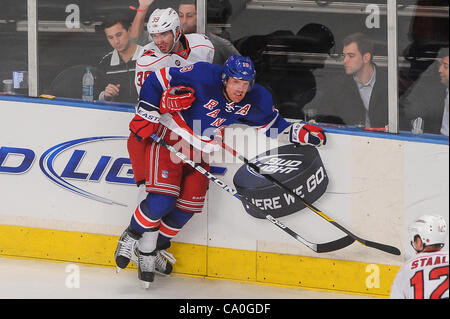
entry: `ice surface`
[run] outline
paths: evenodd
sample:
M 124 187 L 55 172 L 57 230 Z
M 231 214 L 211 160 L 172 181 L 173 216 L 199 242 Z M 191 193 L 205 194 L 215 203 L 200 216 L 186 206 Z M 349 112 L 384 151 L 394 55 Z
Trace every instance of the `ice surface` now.
M 168 277 L 156 275 L 155 280 L 147 291 L 143 288 L 137 278 L 137 270 L 122 270 L 117 274 L 114 268 L 99 267 L 65 262 L 53 262 L 29 259 L 20 259 L 0 257 L 0 299 L 16 298 L 25 299 L 133 299 L 287 299 L 351 299 L 370 298 L 365 296 L 317 291 L 293 288 L 277 287 L 252 283 L 245 283 L 233 281 L 208 279 L 174 274 Z

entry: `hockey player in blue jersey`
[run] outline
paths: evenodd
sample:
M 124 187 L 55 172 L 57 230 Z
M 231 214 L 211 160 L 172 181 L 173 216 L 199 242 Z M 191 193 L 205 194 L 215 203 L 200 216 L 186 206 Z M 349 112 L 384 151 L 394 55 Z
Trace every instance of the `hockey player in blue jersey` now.
M 194 214 L 201 212 L 208 186 L 208 179 L 187 164 L 172 161 L 170 151 L 153 141 L 149 136 L 155 133 L 169 144 L 181 149 L 194 160 L 199 161 L 204 168 L 209 170 L 209 166 L 199 154 L 212 152 L 220 148 L 220 143 L 216 143 L 215 136 L 221 133 L 223 128 L 232 124 L 239 123 L 255 127 L 270 137 L 285 137 L 292 143 L 319 146 L 326 143 L 325 133 L 320 127 L 302 122 L 291 124 L 286 121 L 274 107 L 272 97 L 269 91 L 255 83 L 255 71 L 250 58 L 233 55 L 221 66 L 201 62 L 181 68 L 164 68 L 151 74 L 144 83 L 140 93 L 140 99 L 136 108 L 136 114 L 129 126 L 133 143 L 147 143 L 145 155 L 133 153 L 133 147 L 128 147 L 133 168 L 145 167 L 147 196 L 136 208 L 129 225 L 120 238 L 115 254 L 116 265 L 120 268 L 125 268 L 133 256 L 133 251 L 137 251 L 138 277 L 147 288 L 154 279 L 154 272 L 169 274 L 173 268 L 160 253 L 170 246 L 170 241 L 182 228 Z M 145 164 L 136 162 L 145 160 Z

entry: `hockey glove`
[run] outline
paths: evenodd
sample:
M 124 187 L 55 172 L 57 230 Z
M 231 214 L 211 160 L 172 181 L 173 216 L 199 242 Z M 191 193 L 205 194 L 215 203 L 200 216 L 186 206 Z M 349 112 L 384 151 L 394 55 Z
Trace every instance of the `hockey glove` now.
M 136 136 L 139 141 L 141 141 L 146 138 L 148 138 L 151 134 L 155 133 L 159 125 L 159 123 L 157 123 L 151 122 L 147 120 L 136 114 L 130 123 L 129 126 L 130 131 Z
M 160 105 L 160 113 L 162 114 L 167 113 L 171 113 L 188 109 L 196 99 L 194 95 L 195 94 L 195 90 L 189 87 L 183 86 L 175 86 L 177 87 L 172 87 L 165 90 L 162 95 Z
M 310 145 L 319 147 L 326 144 L 326 137 L 324 131 L 320 127 L 310 124 L 299 122 L 301 123 L 295 123 L 291 126 L 290 133 L 290 143 L 298 143 L 302 145 Z

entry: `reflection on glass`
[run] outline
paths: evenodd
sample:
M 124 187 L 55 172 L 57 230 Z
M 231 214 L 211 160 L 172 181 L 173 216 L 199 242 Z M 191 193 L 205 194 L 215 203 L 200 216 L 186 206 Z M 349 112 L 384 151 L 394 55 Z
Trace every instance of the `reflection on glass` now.
M 320 115 L 317 120 L 327 123 L 342 124 L 364 128 L 380 128 L 385 127 L 388 123 L 388 103 L 387 70 L 378 65 L 374 60 L 375 45 L 373 40 L 363 33 L 358 32 L 349 35 L 344 38 L 342 42 L 342 74 L 336 75 L 328 85 L 327 91 L 322 98 L 313 102 L 317 105 Z
M 405 18 L 404 24 L 408 26 L 408 31 L 398 37 L 403 37 L 406 44 L 403 53 L 405 57 L 410 63 L 410 68 L 400 73 L 401 85 L 403 92 L 400 97 L 400 130 L 408 131 L 415 133 L 414 121 L 418 118 L 422 118 L 423 133 L 440 134 L 448 136 L 448 27 L 449 1 L 440 1 L 414 0 L 415 7 L 410 16 Z
M 169 64 L 159 63 L 151 67 L 146 64 L 136 72 L 136 63 L 147 49 L 160 51 L 166 54 L 171 53 L 195 55 L 196 47 L 179 34 L 183 31 L 186 35 L 197 32 L 197 20 L 196 1 L 188 0 L 139 0 L 128 2 L 121 0 L 100 0 L 96 1 L 80 0 L 42 0 L 38 2 L 39 22 L 39 63 L 40 69 L 39 86 L 42 93 L 67 98 L 82 99 L 84 78 L 87 66 L 94 77 L 94 101 L 116 102 L 134 104 L 136 103 L 140 87 L 150 73 L 161 67 L 170 66 L 181 66 L 195 61 L 191 59 L 173 58 Z M 150 16 L 158 9 L 170 8 L 180 15 L 180 25 L 173 27 L 174 39 L 167 40 L 175 45 L 165 48 L 163 42 L 153 48 L 155 34 L 150 37 L 147 29 Z M 208 32 L 208 36 L 217 48 L 216 54 L 211 54 L 214 63 L 221 64 L 231 55 L 238 52 L 230 41 Z M 227 1 L 208 1 L 208 10 L 216 22 L 231 15 L 231 4 Z M 210 61 L 208 57 L 196 59 Z M 26 32 L 26 26 L 22 25 L 22 30 Z
M 113 50 L 106 54 L 100 61 L 98 65 L 99 70 L 100 70 L 94 95 L 95 99 L 102 101 L 124 102 L 132 104 L 136 103 L 138 99 L 138 95 L 135 86 L 135 75 L 136 61 L 143 53 L 143 47 L 131 41 L 129 33 L 130 25 L 129 20 L 120 15 L 108 17 L 103 23 L 102 28 L 106 39 Z
M 40 0 L 38 4 L 39 28 L 39 87 L 43 93 L 65 98 L 126 103 L 134 104 L 137 100 L 137 95 L 134 85 L 134 55 L 137 51 L 137 46 L 128 40 L 128 29 L 133 13 L 129 8 L 129 3 L 115 0 L 107 1 L 67 0 Z M 91 95 L 91 75 L 94 81 L 92 96 Z
M 147 44 L 153 40 L 144 26 L 147 22 L 145 14 L 152 11 L 157 8 L 161 9 L 170 7 L 177 11 L 180 21 L 181 31 L 185 34 L 197 33 L 197 22 L 198 18 L 197 11 L 197 0 L 181 0 L 171 6 L 168 2 L 161 5 L 161 2 L 149 0 L 139 0 L 140 5 L 133 20 L 132 26 L 130 30 L 130 35 L 133 41 L 143 46 Z M 208 1 L 207 10 L 208 20 L 210 28 L 207 30 L 206 34 L 213 45 L 215 49 L 215 53 L 213 63 L 223 65 L 227 58 L 233 54 L 240 54 L 229 40 L 229 35 L 224 28 L 220 27 L 226 24 L 227 20 L 231 14 L 232 9 L 230 1 L 221 1 Z
M 28 82 L 27 74 L 28 66 L 27 35 L 26 30 L 21 30 L 18 25 L 23 24 L 27 24 L 27 9 L 25 0 L 16 1 L 6 0 L 2 0 L 0 12 L 0 91 L 0 95 L 5 94 L 11 95 L 20 94 L 27 94 Z
M 424 122 L 422 118 L 421 117 L 417 117 L 417 118 L 411 121 L 411 132 L 414 134 L 423 134 Z
M 400 73 L 401 83 L 403 91 L 400 97 L 400 130 L 409 131 L 416 130 L 411 124 L 419 117 L 423 119 L 423 133 L 440 134 L 448 136 L 448 56 L 449 24 L 448 19 L 449 1 L 433 1 L 419 0 L 413 2 L 416 4 L 415 9 L 405 22 L 408 28 L 406 39 L 406 44 L 403 54 L 410 63 L 410 68 Z
M 254 62 L 257 72 L 257 81 L 271 91 L 276 106 L 285 118 L 308 119 L 307 109 L 316 110 L 315 120 L 333 125 L 348 125 L 364 128 L 383 128 L 387 123 L 387 1 L 344 1 L 208 0 L 207 5 L 207 34 L 215 48 L 213 63 L 221 64 L 233 53 L 249 56 Z M 195 0 L 137 0 L 129 2 L 121 0 L 39 0 L 38 5 L 39 31 L 39 93 L 78 99 L 82 99 L 82 79 L 88 66 L 94 78 L 94 101 L 135 103 L 137 95 L 135 82 L 139 82 L 133 66 L 143 47 L 152 41 L 147 32 L 148 19 L 155 9 L 171 7 L 179 14 L 182 32 L 189 34 L 197 31 L 197 9 Z M 449 0 L 398 0 L 398 25 L 399 125 L 401 131 L 411 132 L 411 120 L 422 117 L 425 133 L 448 135 L 448 40 Z M 0 15 L 0 64 L 0 92 L 26 94 L 28 65 L 27 48 L 27 0 L 3 0 Z M 144 72 L 140 81 L 144 81 L 146 76 Z M 12 79 L 12 92 L 9 84 Z
M 265 86 L 273 93 L 276 106 L 284 117 L 296 119 L 310 119 L 309 110 L 315 110 L 315 121 L 338 125 L 348 125 L 362 127 L 383 128 L 388 124 L 387 83 L 387 46 L 386 1 L 295 1 L 283 2 L 264 0 L 253 0 L 243 7 L 234 3 L 232 21 L 232 26 L 229 31 L 237 49 L 244 55 L 250 56 L 255 63 L 257 70 L 257 82 Z M 266 20 L 269 13 L 271 20 Z

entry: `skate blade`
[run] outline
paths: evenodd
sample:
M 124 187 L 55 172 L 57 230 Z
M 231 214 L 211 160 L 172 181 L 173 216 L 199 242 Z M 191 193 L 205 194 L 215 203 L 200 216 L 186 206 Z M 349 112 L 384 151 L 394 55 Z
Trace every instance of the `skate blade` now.
M 148 290 L 150 287 L 151 282 L 141 281 L 141 284 L 144 289 Z
M 166 277 L 170 276 L 170 273 L 168 274 L 155 270 L 155 274 L 157 274 L 157 275 Z

